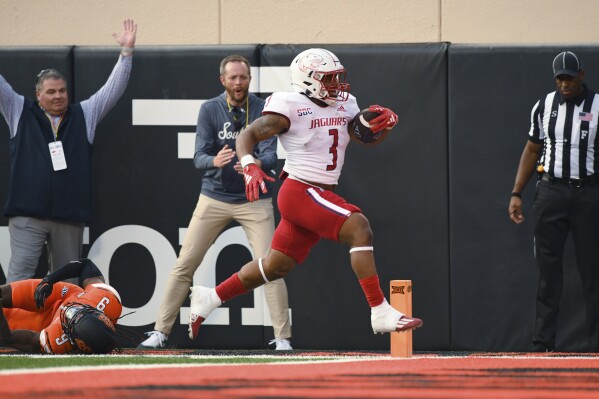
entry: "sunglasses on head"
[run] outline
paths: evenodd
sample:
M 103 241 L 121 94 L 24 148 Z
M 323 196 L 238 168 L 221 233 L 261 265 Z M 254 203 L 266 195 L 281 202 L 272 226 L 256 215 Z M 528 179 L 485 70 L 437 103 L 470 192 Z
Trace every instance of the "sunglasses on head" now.
M 37 74 L 36 79 L 36 84 L 39 83 L 40 79 L 42 79 L 49 71 L 50 73 L 50 69 L 43 69 Z

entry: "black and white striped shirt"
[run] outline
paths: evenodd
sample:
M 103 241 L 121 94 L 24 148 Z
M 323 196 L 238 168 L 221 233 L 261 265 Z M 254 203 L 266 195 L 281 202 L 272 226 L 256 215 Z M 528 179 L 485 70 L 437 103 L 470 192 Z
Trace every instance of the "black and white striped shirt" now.
M 535 143 L 544 144 L 543 154 L 540 161 L 545 172 L 557 178 L 583 178 L 599 172 L 599 161 L 596 156 L 596 151 L 599 147 L 597 128 L 599 117 L 599 95 L 586 88 L 582 95 L 572 102 L 564 101 L 557 92 L 553 92 L 540 99 L 534 106 L 531 113 L 531 128 L 529 132 L 529 140 Z

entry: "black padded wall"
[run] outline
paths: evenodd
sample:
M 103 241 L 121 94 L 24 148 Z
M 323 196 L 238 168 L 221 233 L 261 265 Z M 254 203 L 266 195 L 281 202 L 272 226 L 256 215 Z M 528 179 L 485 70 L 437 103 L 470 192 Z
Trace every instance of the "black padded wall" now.
M 284 77 L 293 57 L 308 46 L 224 46 L 139 48 L 134 57 L 133 70 L 127 91 L 98 127 L 94 151 L 94 219 L 89 228 L 89 245 L 84 246 L 84 254 L 94 258 L 121 294 L 127 315 L 121 322 L 139 333 L 152 329 L 166 279 L 180 249 L 180 229 L 186 228 L 199 194 L 201 176 L 193 167 L 189 152 L 183 156 L 180 134 L 195 132 L 195 116 L 185 118 L 178 113 L 190 104 L 172 102 L 204 100 L 216 96 L 223 90 L 218 80 L 218 64 L 223 57 L 232 53 L 245 54 L 256 68 L 254 78 L 263 80 L 256 90 L 263 97 L 269 96 L 268 67 L 282 67 Z M 406 45 L 333 45 L 325 47 L 337 54 L 349 72 L 349 81 L 362 109 L 373 103 L 388 106 L 398 113 L 400 122 L 390 138 L 380 147 L 366 148 L 351 144 L 338 192 L 365 210 L 375 233 L 375 250 L 381 283 L 387 297 L 391 279 L 412 279 L 414 286 L 414 314 L 424 318 L 427 326 L 414 335 L 415 350 L 445 349 L 450 346 L 449 278 L 447 185 L 447 43 Z M 384 349 L 389 347 L 389 336 L 374 336 L 371 331 L 368 307 L 349 263 L 348 248 L 329 242 L 321 242 L 314 249 L 309 259 L 287 278 L 293 322 L 293 343 L 296 348 Z M 179 347 L 234 348 L 264 347 L 272 336 L 272 327 L 260 325 L 243 325 L 242 308 L 255 308 L 254 298 L 249 295 L 226 303 L 230 316 L 228 325 L 206 325 L 198 342 L 188 341 L 184 318 L 177 320 L 169 343 Z M 72 96 L 76 102 L 88 98 L 105 82 L 119 56 L 117 48 L 74 48 Z M 222 281 L 249 259 L 250 255 L 246 248 L 234 240 L 221 249 L 215 262 L 215 281 Z M 140 101 L 167 101 L 153 111 L 139 112 Z M 18 75 L 15 80 L 27 80 L 29 75 Z M 46 63 L 31 71 L 33 77 Z M 282 83 L 277 90 L 291 89 Z M 232 224 L 224 236 L 236 229 Z
M 357 96 L 362 107 L 377 103 L 393 108 L 399 114 L 400 123 L 393 136 L 378 148 L 350 147 L 339 193 L 363 208 L 375 231 L 375 245 L 382 287 L 387 295 L 390 279 L 412 279 L 414 283 L 414 312 L 427 320 L 428 329 L 422 329 L 415 337 L 415 349 L 439 349 L 449 346 L 448 268 L 446 142 L 446 44 L 393 46 L 326 46 L 339 56 L 348 70 L 353 93 Z M 135 54 L 133 74 L 125 95 L 98 128 L 94 160 L 94 221 L 90 226 L 90 242 L 94 257 L 101 246 L 96 241 L 127 228 L 132 242 L 101 250 L 112 255 L 103 260 L 112 284 L 122 292 L 125 305 L 136 312 L 127 322 L 140 332 L 153 329 L 151 322 L 140 326 L 139 320 L 150 320 L 157 311 L 160 283 L 172 266 L 154 253 L 162 250 L 138 242 L 146 240 L 156 243 L 168 240 L 169 247 L 162 252 L 179 253 L 178 230 L 187 226 L 199 192 L 199 176 L 189 160 L 177 158 L 178 132 L 195 130 L 193 126 L 162 125 L 138 125 L 134 119 L 135 101 L 153 99 L 209 99 L 222 91 L 218 78 L 218 61 L 230 53 L 243 53 L 256 67 L 287 66 L 300 49 L 290 46 L 142 48 Z M 294 345 L 299 348 L 350 348 L 383 349 L 389 346 L 389 336 L 373 336 L 370 325 L 368 307 L 349 263 L 348 248 L 323 241 L 317 245 L 309 259 L 287 278 L 292 312 Z M 208 325 L 203 327 L 201 340 L 192 343 L 186 336 L 186 325 L 177 321 L 170 342 L 184 347 L 262 347 L 273 337 L 271 327 L 241 325 L 241 309 L 254 306 L 251 295 L 229 302 L 230 322 L 225 326 Z M 103 83 L 116 61 L 115 49 L 77 48 L 75 54 L 77 100 L 87 98 Z M 229 245 L 221 252 L 216 267 L 216 281 L 222 281 L 250 258 L 241 245 Z M 340 333 L 340 326 L 352 334 Z
M 395 109 L 399 117 L 399 123 L 383 145 L 370 148 L 350 144 L 337 192 L 363 209 L 373 228 L 375 252 L 381 285 L 388 299 L 389 295 L 389 281 L 393 279 L 411 279 L 413 283 L 413 313 L 424 319 L 427 327 L 414 332 L 414 347 L 421 350 L 446 348 L 449 344 L 448 259 L 447 214 L 446 43 L 409 45 L 318 45 L 335 53 L 348 71 L 348 81 L 361 109 L 375 103 Z M 389 336 L 373 336 L 369 321 L 369 309 L 349 263 L 348 249 L 336 243 L 321 241 L 313 250 L 304 264 L 298 266 L 289 277 L 290 299 L 294 309 L 294 340 L 300 347 L 329 348 L 362 348 L 381 349 L 389 347 Z M 262 66 L 288 66 L 297 53 L 314 46 L 269 45 L 262 48 Z
M 251 64 L 257 66 L 259 61 L 257 46 L 225 46 L 140 48 L 135 54 L 130 82 L 122 99 L 99 126 L 94 152 L 94 221 L 90 227 L 90 243 L 114 230 L 116 239 L 124 242 L 113 244 L 114 253 L 109 256 L 109 281 L 122 293 L 124 305 L 137 312 L 122 321 L 139 332 L 154 330 L 153 324 L 164 293 L 162 288 L 179 252 L 180 246 L 179 229 L 187 227 L 198 198 L 201 184 L 201 173 L 195 169 L 191 158 L 181 158 L 179 154 L 181 143 L 179 133 L 194 133 L 197 119 L 197 110 L 188 118 L 175 119 L 181 109 L 189 106 L 177 101 L 207 100 L 225 91 L 219 80 L 219 64 L 224 57 L 231 54 L 240 54 L 248 58 Z M 263 347 L 268 338 L 265 326 L 240 326 L 241 307 L 252 307 L 253 299 L 249 295 L 231 303 L 231 326 L 205 326 L 198 341 L 192 343 L 187 336 L 187 324 L 177 319 L 168 343 L 180 347 L 223 348 Z M 87 98 L 102 85 L 116 62 L 119 53 L 113 48 L 76 48 L 75 61 L 78 100 Z M 219 254 L 216 270 L 216 282 L 224 280 L 251 258 L 251 254 L 241 246 L 231 245 Z M 135 102 L 148 100 L 164 100 L 163 107 L 158 106 L 153 115 L 135 113 Z M 193 138 L 187 151 L 193 156 Z M 189 307 L 187 298 L 183 306 Z
M 567 49 L 577 52 L 587 72 L 586 81 L 590 88 L 597 88 L 599 81 L 599 55 L 595 48 L 575 46 L 543 47 L 462 46 L 452 45 L 449 50 L 449 183 L 452 340 L 452 349 L 485 350 L 530 350 L 538 272 L 533 256 L 533 243 L 530 211 L 534 193 L 534 176 L 523 195 L 526 221 L 518 227 L 509 220 L 507 210 L 519 160 L 528 137 L 531 108 L 540 97 L 554 90 L 552 60 L 560 52 Z M 565 281 L 557 343 L 559 350 L 583 350 L 586 344 L 584 308 L 579 277 L 576 271 L 572 246 L 569 242 L 566 256 L 564 277 Z
M 551 62 L 556 53 L 566 49 L 577 51 L 587 71 L 586 81 L 590 88 L 599 87 L 599 54 L 592 46 L 467 46 L 438 43 L 389 45 L 321 45 L 337 54 L 348 71 L 348 79 L 362 109 L 376 103 L 392 108 L 399 114 L 399 125 L 383 145 L 371 148 L 350 145 L 338 192 L 364 210 L 374 230 L 377 265 L 386 296 L 390 279 L 412 279 L 414 284 L 414 314 L 425 319 L 425 326 L 414 333 L 414 350 L 484 350 L 511 351 L 528 350 L 533 320 L 537 273 L 532 254 L 532 233 L 529 221 L 518 227 L 507 218 L 507 206 L 520 154 L 526 142 L 531 107 L 538 98 L 553 89 Z M 256 67 L 254 78 L 263 80 L 256 90 L 263 98 L 269 95 L 267 77 L 271 67 L 280 67 L 283 73 L 295 55 L 309 46 L 276 45 L 252 46 L 140 47 L 135 55 L 132 76 L 124 96 L 98 127 L 94 153 L 94 216 L 85 250 L 98 258 L 111 283 L 121 292 L 126 310 L 136 312 L 121 321 L 140 333 L 151 330 L 166 278 L 180 249 L 180 230 L 186 228 L 198 197 L 201 175 L 195 169 L 179 134 L 195 132 L 195 117 L 179 123 L 179 110 L 189 107 L 189 102 L 212 98 L 223 91 L 218 79 L 218 62 L 229 53 L 241 53 Z M 308 259 L 287 277 L 292 311 L 294 347 L 310 349 L 388 349 L 389 336 L 374 336 L 370 328 L 368 308 L 350 266 L 347 248 L 324 240 L 315 247 Z M 106 80 L 118 57 L 118 48 L 0 48 L 0 71 L 19 93 L 33 98 L 35 74 L 51 66 L 66 72 L 72 100 L 83 100 L 96 91 Z M 205 325 L 199 342 L 188 341 L 185 322 L 177 320 L 170 343 L 178 347 L 228 348 L 265 348 L 273 329 L 262 325 L 243 325 L 242 309 L 257 306 L 250 295 L 228 302 L 229 325 Z M 557 345 L 564 350 L 584 350 L 584 306 L 570 242 L 565 261 L 565 286 Z M 222 281 L 251 257 L 243 243 L 230 242 L 221 249 L 215 261 L 215 281 Z M 0 199 L 6 199 L 8 168 L 8 136 L 6 124 L 1 121 L 0 162 Z M 135 103 L 164 99 L 171 105 L 141 117 L 169 122 L 140 122 Z M 6 218 L 0 217 L 0 248 L 8 248 Z M 531 182 L 524 193 L 525 209 L 529 218 L 534 186 Z M 224 234 L 232 234 L 237 227 L 233 224 Z

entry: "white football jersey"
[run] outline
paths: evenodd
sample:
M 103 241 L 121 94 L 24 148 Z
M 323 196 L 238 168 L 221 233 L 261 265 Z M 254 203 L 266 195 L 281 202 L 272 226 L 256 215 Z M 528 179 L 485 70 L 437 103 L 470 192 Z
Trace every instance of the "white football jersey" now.
M 288 131 L 278 135 L 279 140 L 287 155 L 283 169 L 291 176 L 306 181 L 331 185 L 337 184 L 344 162 L 346 149 L 350 139 L 347 127 L 349 123 L 360 110 L 354 96 L 350 95 L 347 101 L 324 107 L 318 106 L 305 95 L 295 92 L 277 92 L 267 98 L 263 113 L 280 114 L 289 120 L 290 127 Z

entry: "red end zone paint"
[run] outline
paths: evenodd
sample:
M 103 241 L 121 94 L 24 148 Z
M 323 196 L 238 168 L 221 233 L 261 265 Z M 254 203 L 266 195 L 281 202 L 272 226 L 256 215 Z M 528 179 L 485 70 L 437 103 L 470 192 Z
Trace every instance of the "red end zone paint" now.
M 193 397 L 236 398 L 266 397 L 373 398 L 510 398 L 569 398 L 576 399 L 597 398 L 599 390 L 599 357 L 564 357 L 542 356 L 502 357 L 495 353 L 495 356 L 442 357 L 434 356 L 399 359 L 393 358 L 293 364 L 213 365 L 188 365 L 176 367 L 165 366 L 148 368 L 143 366 L 127 369 L 98 368 L 82 370 L 27 374 L 0 374 L 0 392 L 16 397 L 71 398 L 79 397 L 128 398 L 189 398 Z

